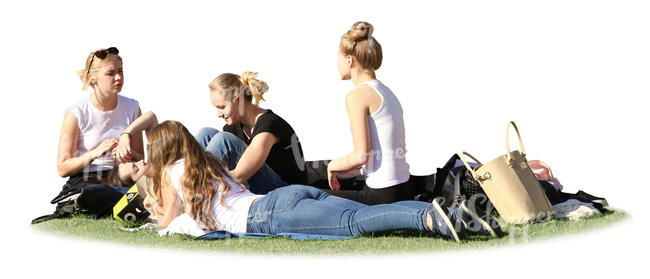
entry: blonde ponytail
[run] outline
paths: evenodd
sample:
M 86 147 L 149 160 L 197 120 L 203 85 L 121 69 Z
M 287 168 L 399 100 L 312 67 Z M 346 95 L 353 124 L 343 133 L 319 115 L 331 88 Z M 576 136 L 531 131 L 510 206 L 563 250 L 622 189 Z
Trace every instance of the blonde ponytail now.
M 255 79 L 259 73 L 255 72 L 245 71 L 247 72 L 243 72 L 240 79 L 243 85 L 247 87 L 247 94 L 251 94 L 255 101 L 255 105 L 258 105 L 260 101 L 264 101 L 263 95 L 268 91 L 268 86 L 266 82 L 259 80 Z
M 88 74 L 88 70 L 86 69 L 82 69 L 77 71 L 77 74 L 80 78 L 82 82 L 82 90 L 85 91 L 89 85 Z
M 251 102 L 255 99 L 255 105 L 258 105 L 260 101 L 264 101 L 263 95 L 267 92 L 269 88 L 266 82 L 256 79 L 258 72 L 245 71 L 241 76 L 230 73 L 225 73 L 220 75 L 213 79 L 209 85 L 210 90 L 214 91 L 219 88 L 224 90 L 226 99 L 234 103 L 242 97 Z

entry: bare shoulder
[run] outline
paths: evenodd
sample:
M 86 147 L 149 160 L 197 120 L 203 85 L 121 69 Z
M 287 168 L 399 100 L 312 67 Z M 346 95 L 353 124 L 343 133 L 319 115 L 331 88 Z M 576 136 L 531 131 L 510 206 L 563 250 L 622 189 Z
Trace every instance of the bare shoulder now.
M 73 110 L 67 109 L 64 114 L 64 121 L 67 120 L 77 120 L 77 119 L 76 115 L 71 111 Z
M 350 91 L 346 96 L 346 97 L 350 96 L 363 97 L 371 96 L 375 94 L 375 90 L 370 86 L 366 84 L 363 84 L 359 86 Z
M 78 120 L 76 115 L 70 110 L 66 110 L 66 111 L 64 115 L 63 123 L 62 125 L 64 130 L 71 130 L 75 128 L 79 129 L 78 128 Z
M 371 87 L 365 84 L 363 84 L 352 90 L 346 95 L 346 102 L 365 103 L 369 103 L 373 101 L 377 96 L 375 90 Z
M 360 86 L 349 92 L 346 98 L 346 104 L 349 106 L 360 107 L 366 110 L 370 113 L 374 113 L 381 105 L 383 101 L 381 97 L 376 91 L 375 89 L 368 85 L 365 84 Z

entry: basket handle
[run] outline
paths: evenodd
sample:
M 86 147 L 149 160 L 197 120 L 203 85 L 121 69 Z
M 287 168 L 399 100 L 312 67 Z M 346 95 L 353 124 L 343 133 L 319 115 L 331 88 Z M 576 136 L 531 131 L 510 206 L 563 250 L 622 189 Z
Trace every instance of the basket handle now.
M 517 135 L 520 146 L 521 152 L 522 152 L 522 156 L 526 157 L 526 154 L 520 134 L 518 129 L 514 121 L 510 121 L 507 125 L 506 132 L 506 146 L 507 150 L 506 157 L 508 164 L 512 164 L 512 159 L 510 154 L 511 152 L 509 142 L 509 132 L 510 126 L 514 127 L 515 130 Z

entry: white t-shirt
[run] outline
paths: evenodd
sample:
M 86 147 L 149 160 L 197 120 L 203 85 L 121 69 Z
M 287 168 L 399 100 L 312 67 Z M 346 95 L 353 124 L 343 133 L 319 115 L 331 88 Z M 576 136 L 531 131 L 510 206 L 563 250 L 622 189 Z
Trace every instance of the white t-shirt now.
M 382 104 L 376 111 L 368 116 L 370 141 L 372 146 L 372 150 L 368 161 L 364 167 L 364 173 L 366 180 L 366 184 L 371 188 L 384 188 L 397 185 L 408 181 L 410 177 L 409 168 L 405 158 L 406 151 L 405 136 L 405 130 L 403 116 L 403 111 L 400 102 L 390 89 L 380 82 L 376 80 L 372 80 L 363 83 L 373 88 L 382 99 Z
M 139 105 L 137 101 L 124 96 L 118 95 L 117 106 L 112 111 L 102 112 L 93 105 L 89 95 L 67 109 L 77 118 L 80 133 L 78 143 L 74 156 L 79 156 L 94 149 L 106 139 L 111 138 L 119 139 L 121 133 L 138 117 Z M 88 171 L 93 172 L 113 169 L 114 160 L 109 152 L 102 156 L 94 160 L 84 171 Z
M 247 189 L 241 187 L 228 178 L 224 177 L 225 182 L 232 186 L 229 193 L 224 198 L 224 207 L 220 202 L 222 184 L 217 184 L 217 192 L 212 200 L 211 213 L 217 225 L 219 230 L 225 230 L 234 233 L 246 233 L 248 213 L 251 205 L 255 199 L 264 196 L 253 194 Z M 184 172 L 184 158 L 177 161 L 167 170 L 170 178 L 181 200 L 184 201 L 183 190 L 181 183 L 181 177 Z M 185 212 L 188 213 L 189 209 L 187 204 L 185 204 Z

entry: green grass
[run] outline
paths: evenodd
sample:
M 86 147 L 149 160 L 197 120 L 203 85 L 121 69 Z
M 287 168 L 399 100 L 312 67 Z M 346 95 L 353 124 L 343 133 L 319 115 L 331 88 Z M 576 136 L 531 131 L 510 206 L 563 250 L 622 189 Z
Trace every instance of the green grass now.
M 72 218 L 52 220 L 31 226 L 35 229 L 63 236 L 118 243 L 133 246 L 196 250 L 218 252 L 268 254 L 307 254 L 312 255 L 335 254 L 370 254 L 428 252 L 495 247 L 518 244 L 545 239 L 562 237 L 564 235 L 583 232 L 610 225 L 620 222 L 629 216 L 623 211 L 614 211 L 608 214 L 576 221 L 569 221 L 554 219 L 525 226 L 503 226 L 507 236 L 498 239 L 475 236 L 458 243 L 438 238 L 430 238 L 418 232 L 408 231 L 400 231 L 389 233 L 344 240 L 308 240 L 302 241 L 279 238 L 259 239 L 233 239 L 205 241 L 192 240 L 190 236 L 178 235 L 159 237 L 155 229 L 147 229 L 136 232 L 126 232 L 119 229 L 121 225 L 112 219 L 107 218 L 98 220 L 82 216 L 76 216 Z

